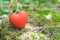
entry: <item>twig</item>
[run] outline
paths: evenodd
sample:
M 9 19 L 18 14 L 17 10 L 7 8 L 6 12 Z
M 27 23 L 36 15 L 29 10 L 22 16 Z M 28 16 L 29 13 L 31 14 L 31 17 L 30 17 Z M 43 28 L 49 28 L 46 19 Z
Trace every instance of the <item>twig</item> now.
M 33 28 L 29 31 L 25 33 L 24 32 L 21 36 L 30 34 L 31 32 L 37 30 L 45 28 L 43 27 L 36 27 L 34 28 Z
M 13 1 L 11 0 L 10 2 L 9 9 L 11 15 L 13 12 L 12 8 L 13 10 Z

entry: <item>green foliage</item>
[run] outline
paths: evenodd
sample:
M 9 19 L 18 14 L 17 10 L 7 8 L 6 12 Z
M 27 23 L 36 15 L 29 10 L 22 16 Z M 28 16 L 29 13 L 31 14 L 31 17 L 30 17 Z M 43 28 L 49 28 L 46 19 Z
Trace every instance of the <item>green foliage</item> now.
M 59 1 L 57 0 L 52 0 L 52 2 L 57 3 Z
M 38 32 L 33 32 L 30 34 L 32 40 L 36 40 L 37 38 L 36 35 L 39 35 L 40 38 L 39 40 L 48 40 L 48 39 L 45 39 L 49 37 L 50 39 L 53 38 L 54 40 L 59 40 L 60 39 L 60 33 L 57 33 L 60 32 L 60 28 L 59 29 L 57 28 L 58 30 L 55 30 L 55 27 L 60 27 L 60 15 L 59 15 L 60 13 L 59 13 L 54 10 L 58 9 L 57 11 L 59 10 L 58 6 L 59 6 L 59 0 L 0 0 L 0 20 L 2 20 L 2 23 L 1 24 L 2 24 L 2 26 L 0 26 L 0 31 L 2 32 L 0 34 L 1 35 L 1 39 L 0 40 L 21 40 L 20 37 L 23 33 L 26 33 L 28 31 L 32 29 L 26 28 L 22 30 L 18 30 L 18 29 L 16 29 L 16 28 L 12 27 L 12 25 L 9 23 L 8 17 L 10 15 L 10 11 L 12 11 L 12 13 L 16 13 L 22 10 L 25 10 L 27 12 L 28 15 L 28 23 L 29 23 L 37 27 L 37 26 L 47 27 L 45 29 L 44 28 L 40 30 Z M 40 31 L 43 30 L 42 32 L 39 32 Z M 50 16 L 52 17 L 49 19 Z M 53 32 L 55 32 L 54 34 Z M 52 33 L 51 35 L 50 33 Z M 41 37 L 43 35 L 43 37 Z M 49 36 L 47 36 L 48 34 Z M 57 4 L 56 4 L 57 3 Z M 36 30 L 35 30 L 36 31 Z M 50 34 L 50 35 L 49 35 Z M 45 37 L 46 37 L 46 38 Z
M 55 36 L 54 35 L 55 40 L 60 40 L 60 33 L 56 33 L 54 34 Z

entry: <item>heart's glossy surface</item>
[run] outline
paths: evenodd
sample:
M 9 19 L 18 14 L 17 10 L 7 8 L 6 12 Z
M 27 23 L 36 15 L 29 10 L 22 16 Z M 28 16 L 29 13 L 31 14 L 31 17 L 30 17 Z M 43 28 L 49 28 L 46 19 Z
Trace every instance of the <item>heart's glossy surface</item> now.
M 26 22 L 27 24 L 27 19 L 28 17 L 26 12 L 24 11 L 20 11 L 22 12 L 18 12 L 17 14 L 11 14 L 9 18 L 10 23 L 15 27 L 19 29 L 21 29 L 25 28 Z

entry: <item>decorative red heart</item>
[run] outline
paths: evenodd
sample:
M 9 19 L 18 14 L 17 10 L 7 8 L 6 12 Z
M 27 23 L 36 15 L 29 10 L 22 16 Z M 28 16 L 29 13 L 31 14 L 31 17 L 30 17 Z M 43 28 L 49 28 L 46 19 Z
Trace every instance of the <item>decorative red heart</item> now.
M 22 12 L 18 12 L 18 14 L 11 14 L 9 18 L 10 23 L 15 27 L 19 29 L 21 29 L 25 28 L 26 22 L 27 24 L 27 19 L 28 17 L 25 11 L 20 11 Z

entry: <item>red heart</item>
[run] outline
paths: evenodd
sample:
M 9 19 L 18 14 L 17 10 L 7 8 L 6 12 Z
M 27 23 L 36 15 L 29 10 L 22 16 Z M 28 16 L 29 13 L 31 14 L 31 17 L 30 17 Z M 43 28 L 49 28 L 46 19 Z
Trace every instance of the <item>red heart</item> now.
M 26 22 L 27 24 L 27 19 L 28 17 L 25 11 L 20 11 L 22 12 L 18 12 L 18 14 L 11 14 L 9 18 L 10 23 L 15 27 L 19 29 L 21 29 L 25 28 Z

